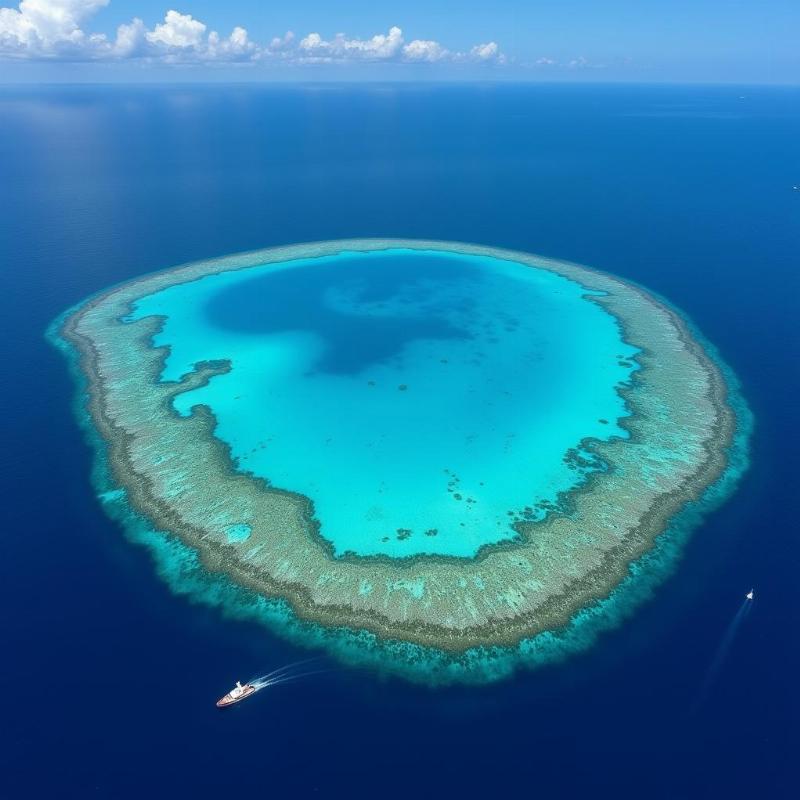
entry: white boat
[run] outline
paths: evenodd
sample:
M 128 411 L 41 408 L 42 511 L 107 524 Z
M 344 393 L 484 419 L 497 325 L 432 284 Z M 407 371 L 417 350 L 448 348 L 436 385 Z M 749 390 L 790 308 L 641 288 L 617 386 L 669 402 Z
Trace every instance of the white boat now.
M 245 699 L 256 692 L 256 687 L 250 684 L 242 684 L 237 680 L 236 686 L 216 702 L 217 708 L 224 708 L 239 702 Z
M 752 588 L 746 595 L 746 599 L 752 601 L 754 598 L 754 591 Z

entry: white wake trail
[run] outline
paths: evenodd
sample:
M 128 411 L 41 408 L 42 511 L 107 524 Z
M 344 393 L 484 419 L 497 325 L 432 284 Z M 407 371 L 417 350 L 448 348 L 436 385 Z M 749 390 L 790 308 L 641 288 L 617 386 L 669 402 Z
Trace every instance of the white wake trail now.
M 740 627 L 747 617 L 753 604 L 752 599 L 746 598 L 729 624 L 712 660 L 692 709 L 692 713 L 696 712 L 704 703 L 711 691 L 719 675 L 727 660 Z
M 289 664 L 278 668 L 264 675 L 251 679 L 247 683 L 253 686 L 257 691 L 267 687 L 276 685 L 282 683 L 322 672 L 322 670 L 313 672 L 293 673 L 293 670 L 320 660 L 318 656 Z

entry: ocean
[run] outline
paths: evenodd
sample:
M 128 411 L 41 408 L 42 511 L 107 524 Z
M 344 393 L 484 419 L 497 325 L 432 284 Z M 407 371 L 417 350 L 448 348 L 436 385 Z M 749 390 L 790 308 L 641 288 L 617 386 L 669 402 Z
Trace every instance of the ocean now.
M 800 212 L 800 89 L 758 87 L 323 84 L 286 86 L 64 86 L 0 88 L 0 293 L 5 390 L 2 394 L 4 556 L 0 561 L 4 718 L 0 740 L 0 797 L 278 796 L 406 797 L 523 795 L 679 798 L 796 796 L 800 652 L 795 576 L 800 557 L 794 510 L 798 335 L 796 330 Z M 426 688 L 324 660 L 325 672 L 262 693 L 228 713 L 218 713 L 213 701 L 234 682 L 309 655 L 266 630 L 170 592 L 145 549 L 132 545 L 100 508 L 91 481 L 92 453 L 74 419 L 74 381 L 43 333 L 56 315 L 93 292 L 146 271 L 234 252 L 289 243 L 356 237 L 446 239 L 516 249 L 587 264 L 643 284 L 683 309 L 736 372 L 755 418 L 750 468 L 734 496 L 695 532 L 676 571 L 630 619 L 571 660 L 483 687 Z M 757 596 L 747 617 L 735 616 L 751 586 Z

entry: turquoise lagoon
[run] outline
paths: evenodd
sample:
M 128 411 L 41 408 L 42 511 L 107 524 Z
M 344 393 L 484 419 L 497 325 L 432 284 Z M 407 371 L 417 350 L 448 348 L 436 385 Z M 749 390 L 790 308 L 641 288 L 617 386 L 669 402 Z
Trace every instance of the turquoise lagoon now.
M 312 500 L 320 531 L 336 555 L 408 557 L 426 554 L 472 557 L 484 546 L 516 538 L 516 522 L 541 519 L 568 492 L 605 464 L 581 448 L 586 439 L 605 441 L 629 435 L 620 423 L 629 413 L 620 392 L 637 368 L 635 347 L 625 343 L 619 322 L 594 299 L 598 294 L 559 274 L 484 255 L 399 248 L 364 252 L 346 251 L 316 258 L 301 258 L 215 274 L 172 286 L 137 300 L 127 322 L 155 315 L 164 318 L 153 344 L 170 348 L 159 380 L 178 381 L 203 361 L 229 361 L 231 370 L 174 397 L 175 412 L 186 417 L 196 405 L 208 406 L 216 420 L 215 435 L 228 446 L 236 468 Z M 247 539 L 246 526 L 228 532 L 232 542 Z

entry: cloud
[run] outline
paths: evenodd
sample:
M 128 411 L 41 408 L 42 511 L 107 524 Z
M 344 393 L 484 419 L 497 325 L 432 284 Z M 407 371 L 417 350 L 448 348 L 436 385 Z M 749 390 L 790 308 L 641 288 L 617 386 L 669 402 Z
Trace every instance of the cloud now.
M 418 39 L 405 43 L 402 29 L 394 25 L 386 34 L 379 34 L 365 40 L 348 37 L 340 32 L 328 41 L 318 33 L 311 33 L 302 39 L 294 52 L 284 47 L 282 51 L 285 57 L 304 63 L 345 63 L 359 61 L 405 62 L 409 63 L 460 62 L 505 63 L 505 59 L 495 42 L 479 44 L 466 53 L 450 50 L 437 41 Z
M 323 39 L 319 33 L 310 33 L 300 41 L 298 48 L 299 60 L 310 62 L 339 62 L 365 60 L 369 61 L 392 60 L 400 53 L 403 43 L 402 30 L 394 25 L 387 34 L 378 34 L 366 40 L 355 38 L 349 39 L 342 33 L 338 33 L 330 40 Z
M 439 43 L 435 41 L 418 39 L 411 42 L 403 47 L 403 56 L 405 60 L 412 62 L 436 62 L 450 57 L 451 53 Z
M 250 40 L 247 30 L 240 26 L 236 26 L 228 37 L 223 40 L 215 30 L 209 34 L 207 45 L 207 56 L 213 60 L 238 61 L 246 61 L 258 56 L 258 49 L 256 44 Z
M 108 4 L 109 0 L 21 0 L 18 9 L 0 8 L 0 53 L 9 57 L 48 58 L 84 53 L 89 58 L 101 53 L 107 44 L 105 36 L 85 34 L 80 24 Z
M 560 61 L 547 56 L 543 56 L 531 61 L 527 61 L 519 62 L 518 66 L 537 70 L 567 72 L 585 70 L 601 70 L 606 68 L 606 64 L 593 62 L 583 56 L 579 56 L 565 61 Z M 629 59 L 622 63 L 630 63 Z
M 585 68 L 591 66 L 588 60 L 585 57 L 581 56 L 571 60 L 567 64 L 568 68 L 573 69 L 580 69 Z
M 114 55 L 119 58 L 128 58 L 141 56 L 145 54 L 147 47 L 147 30 L 142 20 L 138 18 L 134 18 L 130 23 L 120 25 L 117 30 L 116 40 L 113 47 Z
M 168 48 L 183 48 L 187 47 L 198 48 L 203 45 L 206 25 L 189 15 L 185 15 L 170 9 L 165 16 L 164 22 L 155 26 L 154 30 L 146 33 L 146 38 L 151 44 L 162 45 Z
M 271 41 L 268 48 L 270 51 L 275 53 L 289 50 L 292 46 L 295 39 L 295 34 L 291 31 L 287 31 L 283 37 L 274 37 Z
M 494 41 L 477 45 L 470 50 L 470 56 L 474 59 L 481 61 L 487 61 L 496 60 L 500 55 L 498 46 Z
M 139 17 L 119 26 L 114 39 L 84 30 L 85 23 L 111 0 L 22 0 L 17 8 L 0 8 L 0 57 L 37 60 L 106 61 L 137 60 L 169 64 L 251 62 L 300 64 L 381 62 L 416 63 L 453 62 L 506 63 L 495 41 L 476 45 L 466 53 L 451 51 L 437 41 L 420 39 L 405 42 L 402 29 L 398 26 L 364 39 L 338 33 L 328 40 L 315 31 L 298 40 L 291 31 L 263 45 L 253 42 L 244 26 L 236 26 L 226 38 L 190 14 L 168 9 L 163 20 L 150 29 Z
M 403 58 L 407 61 L 442 61 L 450 56 L 450 51 L 441 46 L 438 42 L 434 42 L 427 39 L 415 39 L 407 44 L 403 49 Z
M 207 26 L 189 14 L 183 14 L 170 9 L 166 14 L 163 22 L 156 25 L 152 31 L 144 31 L 144 42 L 134 53 L 138 56 L 162 61 L 166 63 L 223 62 L 250 61 L 259 56 L 259 49 L 255 43 L 250 40 L 247 30 L 241 26 L 236 26 L 228 37 L 223 37 L 216 31 L 210 31 L 206 36 Z M 117 35 L 117 53 L 121 52 L 119 47 L 122 30 L 122 25 Z

